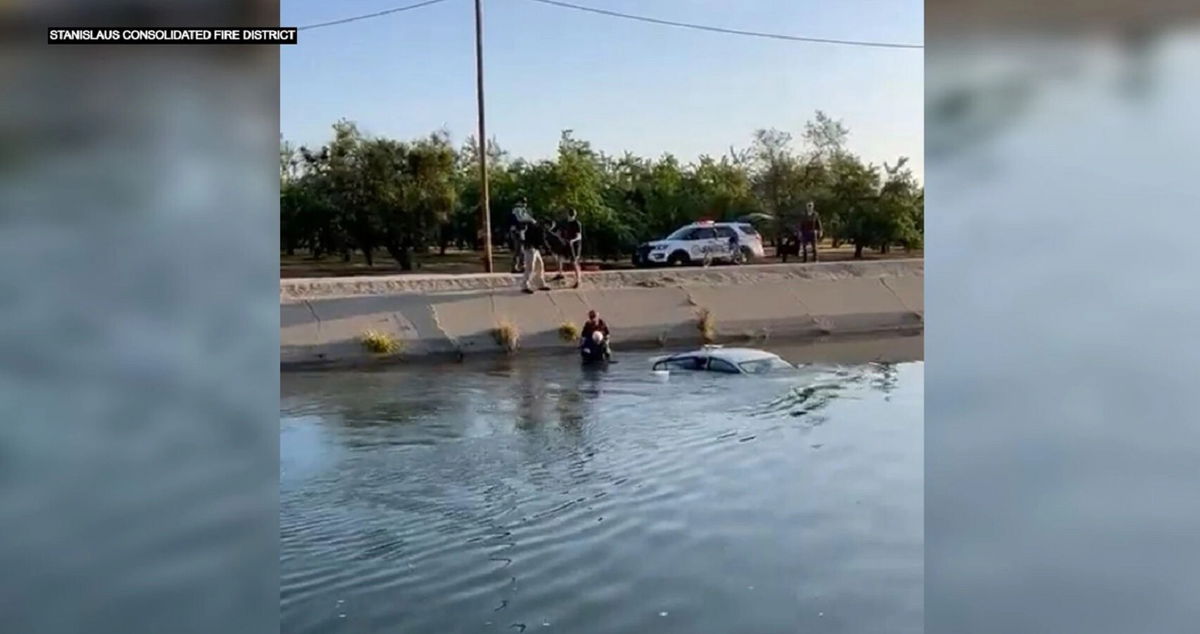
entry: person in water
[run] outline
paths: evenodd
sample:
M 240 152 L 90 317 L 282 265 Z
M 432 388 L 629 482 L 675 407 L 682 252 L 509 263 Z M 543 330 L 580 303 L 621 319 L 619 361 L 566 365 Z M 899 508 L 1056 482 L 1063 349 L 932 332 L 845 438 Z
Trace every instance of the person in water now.
M 611 359 L 611 350 L 609 346 L 610 333 L 609 328 L 605 321 L 599 317 L 595 310 L 590 310 L 588 314 L 588 319 L 583 326 L 581 335 L 583 348 L 592 345 L 588 342 L 594 341 L 594 333 L 600 333 L 603 337 L 602 342 L 600 344 L 603 355 L 606 360 Z

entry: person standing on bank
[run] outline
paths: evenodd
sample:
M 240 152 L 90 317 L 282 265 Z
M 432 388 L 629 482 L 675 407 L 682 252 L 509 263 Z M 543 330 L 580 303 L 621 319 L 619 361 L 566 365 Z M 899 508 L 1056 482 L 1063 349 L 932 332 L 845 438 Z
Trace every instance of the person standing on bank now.
M 560 281 L 566 278 L 563 273 L 563 260 L 567 255 L 567 244 L 560 234 L 560 230 L 557 222 L 551 221 L 546 227 L 545 237 L 547 242 L 543 258 L 544 262 L 550 255 L 554 256 L 557 269 L 557 273 L 552 281 Z
M 512 218 L 508 234 L 509 247 L 512 252 L 512 264 L 511 269 L 513 273 L 523 273 L 525 270 L 523 262 L 524 254 L 524 232 L 526 227 L 532 220 L 532 215 L 529 211 L 526 198 L 522 195 L 512 210 Z
M 822 229 L 820 217 L 815 211 L 814 202 L 810 201 L 806 203 L 806 209 L 799 223 L 800 243 L 802 262 L 808 262 L 808 248 L 811 244 L 813 261 L 818 262 L 817 245 L 822 235 Z
M 566 221 L 562 225 L 562 236 L 566 242 L 567 254 L 575 273 L 575 280 L 573 288 L 579 288 L 581 283 L 582 226 L 578 219 L 576 210 L 572 208 L 568 210 Z
M 525 273 L 523 285 L 523 292 L 530 294 L 535 293 L 532 284 L 536 276 L 538 284 L 538 290 L 547 291 L 552 290 L 545 284 L 544 273 L 544 264 L 542 253 L 546 247 L 546 230 L 535 220 L 529 217 L 529 221 L 524 223 L 524 238 L 523 242 L 524 252 L 524 265 Z

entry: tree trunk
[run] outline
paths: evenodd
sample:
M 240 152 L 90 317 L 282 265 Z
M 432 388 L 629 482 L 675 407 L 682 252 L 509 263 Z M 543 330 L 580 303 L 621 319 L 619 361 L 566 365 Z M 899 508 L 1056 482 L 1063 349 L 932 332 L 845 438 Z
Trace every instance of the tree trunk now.
M 363 247 L 362 249 L 368 268 L 373 267 L 373 249 L 370 247 Z M 346 261 L 348 261 L 348 254 Z
M 854 258 L 857 259 L 862 259 L 863 255 L 863 247 L 860 243 L 855 245 Z

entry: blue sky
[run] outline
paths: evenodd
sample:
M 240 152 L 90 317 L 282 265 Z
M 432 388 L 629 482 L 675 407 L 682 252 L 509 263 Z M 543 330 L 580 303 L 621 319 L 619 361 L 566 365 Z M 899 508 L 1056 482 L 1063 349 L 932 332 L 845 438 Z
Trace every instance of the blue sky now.
M 922 50 L 852 47 L 761 39 L 660 26 L 549 6 L 525 0 L 484 0 L 485 91 L 488 134 L 513 155 L 536 159 L 551 156 L 563 128 L 610 154 L 627 150 L 650 157 L 670 151 L 686 161 L 747 146 L 755 128 L 775 127 L 798 135 L 816 108 L 844 121 L 851 130 L 850 147 L 875 163 L 910 155 L 914 172 L 923 177 L 924 95 Z M 473 1 L 449 0 L 429 7 L 300 33 L 298 45 L 281 47 L 281 132 L 289 141 L 316 145 L 328 139 L 332 123 L 345 116 L 369 133 L 409 139 L 446 127 L 458 144 L 476 130 Z M 665 19 L 801 36 L 923 43 L 924 8 L 922 0 L 571 0 L 577 4 Z M 281 25 L 299 26 L 407 5 L 415 0 L 281 0 Z

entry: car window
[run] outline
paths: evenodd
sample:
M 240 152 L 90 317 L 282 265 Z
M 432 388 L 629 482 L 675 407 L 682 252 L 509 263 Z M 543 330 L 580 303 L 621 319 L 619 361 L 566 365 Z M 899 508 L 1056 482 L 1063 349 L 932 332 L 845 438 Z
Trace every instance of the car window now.
M 658 370 L 699 370 L 704 369 L 704 358 L 695 356 L 688 356 L 684 357 L 678 357 L 661 361 L 655 364 L 653 369 Z
M 783 370 L 794 369 L 794 366 L 783 360 L 778 358 L 766 358 L 740 363 L 739 365 L 743 371 L 749 374 L 763 374 Z
M 694 237 L 690 238 L 694 240 L 713 239 L 716 235 L 715 231 L 711 228 L 700 228 L 695 230 Z
M 710 358 L 708 369 L 712 371 L 726 373 L 739 373 L 738 369 L 730 363 L 724 360 L 717 358 Z
M 688 236 L 694 231 L 693 227 L 684 227 L 676 230 L 665 238 L 667 240 L 684 240 L 689 239 Z
M 737 227 L 743 234 L 750 236 L 758 236 L 758 232 L 756 230 L 752 225 L 748 224 L 738 224 Z
M 733 229 L 727 226 L 719 226 L 714 229 L 718 235 L 725 238 L 733 237 L 735 233 Z

